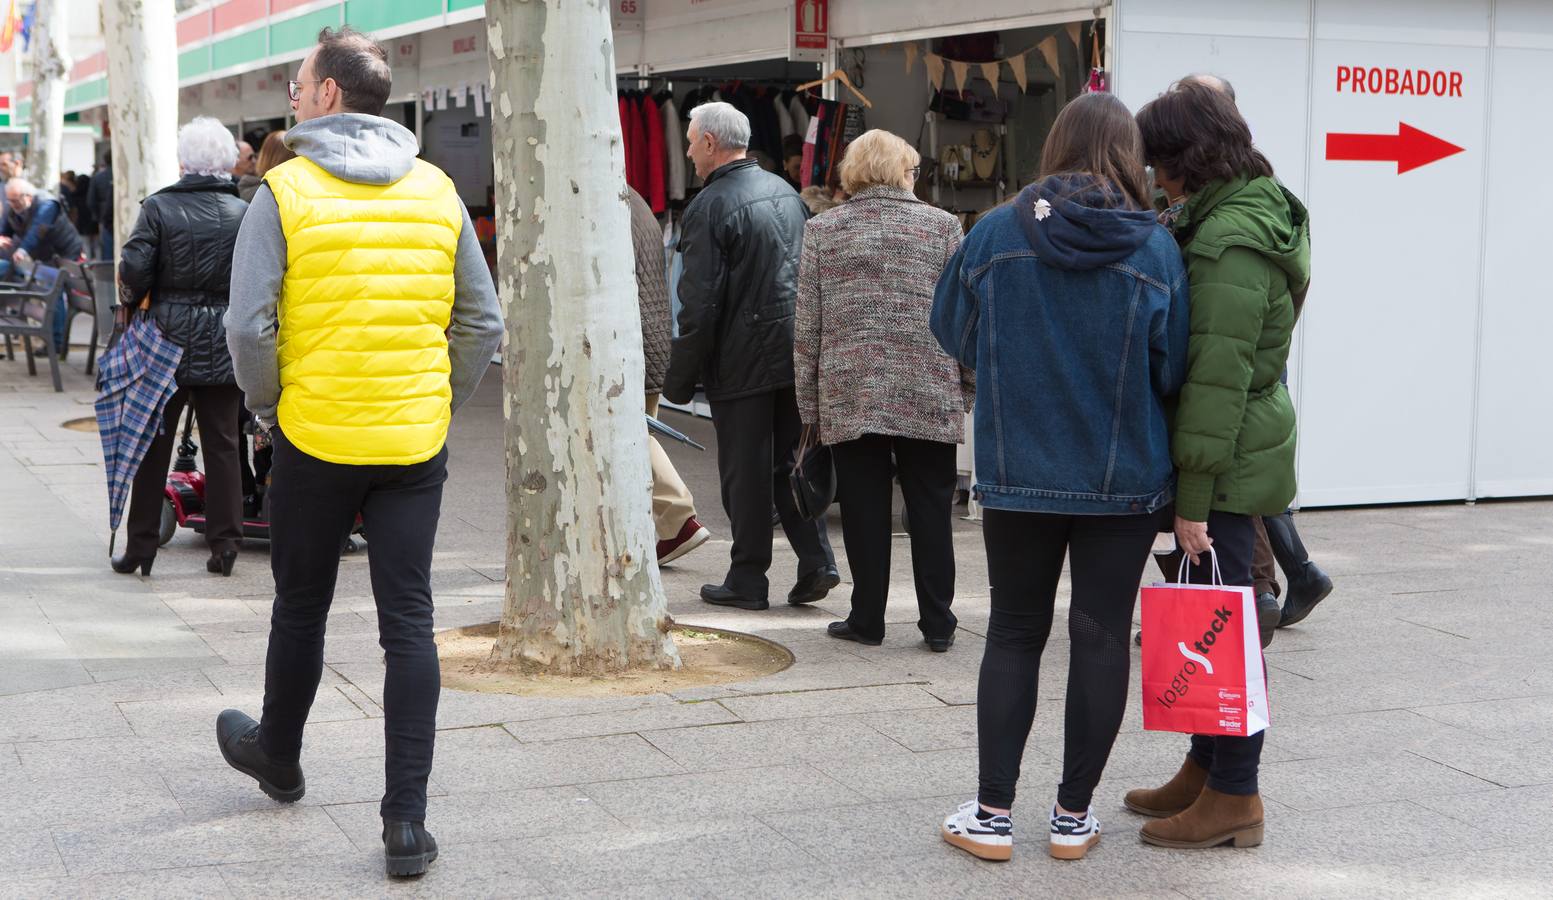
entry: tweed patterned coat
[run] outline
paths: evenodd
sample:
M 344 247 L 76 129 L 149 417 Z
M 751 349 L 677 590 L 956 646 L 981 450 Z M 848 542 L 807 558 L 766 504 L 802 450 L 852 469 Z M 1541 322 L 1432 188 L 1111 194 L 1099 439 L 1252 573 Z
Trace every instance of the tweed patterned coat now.
M 644 385 L 647 395 L 662 392 L 670 357 L 672 316 L 668 291 L 662 229 L 647 202 L 638 192 L 630 189 L 631 225 L 645 362 Z
M 928 327 L 935 288 L 941 272 L 960 244 L 961 228 L 957 218 L 917 199 L 911 192 L 896 187 L 874 186 L 862 190 L 843 205 L 809 220 L 803 240 L 795 325 L 795 367 L 797 400 L 804 423 L 818 426 L 824 444 L 838 444 L 870 433 L 957 444 L 964 440 L 964 413 L 971 408 L 975 393 L 957 362 L 944 352 Z

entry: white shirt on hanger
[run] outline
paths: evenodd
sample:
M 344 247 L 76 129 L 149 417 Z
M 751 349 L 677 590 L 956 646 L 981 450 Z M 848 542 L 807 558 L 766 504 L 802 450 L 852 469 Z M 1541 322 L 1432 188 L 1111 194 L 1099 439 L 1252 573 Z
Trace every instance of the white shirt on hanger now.
M 676 104 L 671 96 L 661 107 L 660 112 L 664 134 L 664 144 L 667 157 L 667 196 L 672 202 L 685 200 L 687 185 L 685 134 Z

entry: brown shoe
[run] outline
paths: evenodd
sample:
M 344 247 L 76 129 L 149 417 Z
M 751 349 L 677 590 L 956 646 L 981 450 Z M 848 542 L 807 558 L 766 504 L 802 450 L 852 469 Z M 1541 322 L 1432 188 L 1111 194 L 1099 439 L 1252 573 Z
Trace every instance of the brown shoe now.
M 1187 756 L 1181 768 L 1168 783 L 1158 789 L 1138 789 L 1130 791 L 1125 795 L 1124 804 L 1127 809 L 1139 814 L 1156 818 L 1167 818 L 1184 811 L 1194 803 L 1204 787 L 1208 772 Z
M 1170 818 L 1153 821 L 1144 825 L 1139 835 L 1145 843 L 1169 848 L 1200 849 L 1232 844 L 1237 848 L 1254 847 L 1262 844 L 1264 832 L 1264 810 L 1259 794 L 1245 795 L 1225 794 L 1205 786 L 1197 799 L 1188 809 Z

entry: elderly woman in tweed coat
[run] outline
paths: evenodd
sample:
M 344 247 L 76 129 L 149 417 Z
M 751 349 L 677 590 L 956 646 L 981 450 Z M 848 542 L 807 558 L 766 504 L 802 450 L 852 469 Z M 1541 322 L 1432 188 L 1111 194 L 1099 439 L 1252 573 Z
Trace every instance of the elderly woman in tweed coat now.
M 959 245 L 962 229 L 954 216 L 918 200 L 912 192 L 921 157 L 905 140 L 882 130 L 866 132 L 849 146 L 839 174 L 850 201 L 809 221 L 804 237 L 796 312 L 795 357 L 796 387 L 801 416 L 833 450 L 847 559 L 854 579 L 850 616 L 829 626 L 830 636 L 874 646 L 882 643 L 889 581 L 892 528 L 892 470 L 898 474 L 911 524 L 911 553 L 922 635 L 929 649 L 942 653 L 952 645 L 957 621 L 951 610 L 955 578 L 950 512 L 957 480 L 955 445 L 964 440 L 964 415 L 974 396 L 958 363 L 944 353 L 928 327 L 935 286 L 942 270 Z

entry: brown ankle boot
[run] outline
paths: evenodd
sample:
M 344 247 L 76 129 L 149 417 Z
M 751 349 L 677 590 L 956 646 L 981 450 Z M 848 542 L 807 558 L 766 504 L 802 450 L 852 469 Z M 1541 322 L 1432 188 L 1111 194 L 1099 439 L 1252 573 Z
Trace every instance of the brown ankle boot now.
M 1169 782 L 1157 789 L 1138 789 L 1130 791 L 1125 795 L 1124 804 L 1127 809 L 1142 815 L 1158 818 L 1165 818 L 1178 814 L 1191 806 L 1203 789 L 1207 778 L 1207 772 L 1188 756 L 1181 768 Z
M 1259 846 L 1263 839 L 1263 806 L 1259 794 L 1247 795 L 1225 794 L 1205 786 L 1197 799 L 1188 809 L 1172 817 L 1147 823 L 1140 832 L 1143 842 L 1163 847 L 1195 849 L 1216 847 L 1229 843 L 1238 848 Z

